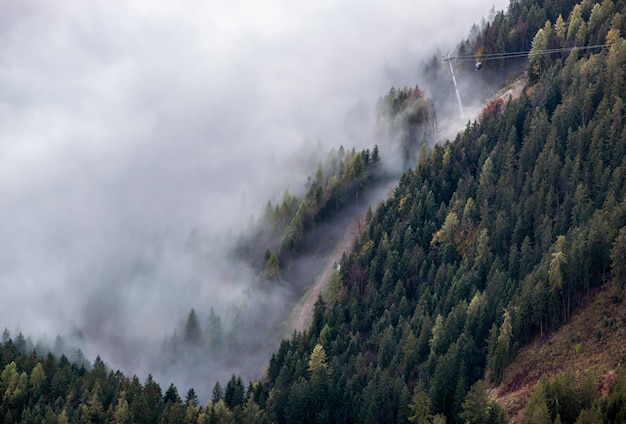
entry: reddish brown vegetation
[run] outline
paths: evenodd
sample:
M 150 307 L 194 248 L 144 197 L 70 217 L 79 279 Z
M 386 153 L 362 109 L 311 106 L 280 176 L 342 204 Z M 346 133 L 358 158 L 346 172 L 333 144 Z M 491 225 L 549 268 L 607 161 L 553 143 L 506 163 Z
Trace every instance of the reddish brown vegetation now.
M 556 332 L 532 343 L 519 351 L 514 362 L 507 367 L 502 383 L 493 392 L 493 396 L 505 409 L 511 423 L 521 422 L 526 404 L 538 381 L 543 376 L 552 377 L 561 372 L 572 370 L 580 383 L 588 374 L 597 376 L 600 396 L 606 396 L 615 378 L 615 370 L 626 361 L 626 301 L 618 304 L 612 302 L 611 289 L 597 291 L 589 304 L 572 317 L 571 321 Z

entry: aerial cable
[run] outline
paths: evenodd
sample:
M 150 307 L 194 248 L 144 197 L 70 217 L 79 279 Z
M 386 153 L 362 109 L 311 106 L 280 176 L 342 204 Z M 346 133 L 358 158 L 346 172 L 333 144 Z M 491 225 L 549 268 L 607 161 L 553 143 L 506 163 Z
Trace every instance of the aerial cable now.
M 610 44 L 601 44 L 586 46 L 578 46 L 558 48 L 535 50 L 521 51 L 513 52 L 491 53 L 479 55 L 476 54 L 472 55 L 460 55 L 453 58 L 458 62 L 470 62 L 478 60 L 482 61 L 491 60 L 514 59 L 512 58 L 530 57 L 538 55 L 552 54 L 556 53 L 569 52 L 576 50 L 585 50 L 602 48 L 611 46 L 613 44 L 609 43 Z
M 458 101 L 461 117 L 464 118 L 463 107 L 454 72 L 452 61 L 461 62 L 475 62 L 475 69 L 478 70 L 482 69 L 482 61 L 491 60 L 500 60 L 518 58 L 528 58 L 540 55 L 547 55 L 556 53 L 569 52 L 576 50 L 585 50 L 609 47 L 613 44 L 610 43 L 606 44 L 602 44 L 586 46 L 578 46 L 558 48 L 535 50 L 495 53 L 452 56 L 449 54 L 443 58 L 443 61 L 448 63 L 450 68 L 456 95 Z
M 578 46 L 558 48 L 548 49 L 511 52 L 491 53 L 479 55 L 476 54 L 472 55 L 461 55 L 457 56 L 458 61 L 468 61 L 480 58 L 486 60 L 492 60 L 513 57 L 520 57 L 539 54 L 548 54 L 562 52 L 570 52 L 577 49 L 580 50 L 584 50 L 596 48 L 610 47 L 613 44 L 598 44 L 600 45 L 582 46 Z

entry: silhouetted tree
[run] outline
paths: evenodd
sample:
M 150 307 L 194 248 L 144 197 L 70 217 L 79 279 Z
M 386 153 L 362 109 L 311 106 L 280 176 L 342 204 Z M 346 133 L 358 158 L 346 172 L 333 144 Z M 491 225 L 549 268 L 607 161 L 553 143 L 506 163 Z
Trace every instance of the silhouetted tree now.
M 184 332 L 184 341 L 189 344 L 196 345 L 200 344 L 201 336 L 201 330 L 199 320 L 196 314 L 195 309 L 192 308 L 188 315 L 185 325 Z

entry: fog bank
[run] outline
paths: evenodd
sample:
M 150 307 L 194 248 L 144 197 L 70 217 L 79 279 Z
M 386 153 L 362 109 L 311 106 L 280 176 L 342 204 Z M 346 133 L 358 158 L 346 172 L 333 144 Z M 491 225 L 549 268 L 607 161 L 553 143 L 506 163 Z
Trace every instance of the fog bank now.
M 98 354 L 113 367 L 144 378 L 149 371 L 159 376 L 161 384 L 205 385 L 232 373 L 252 376 L 272 350 L 271 343 L 226 364 L 216 360 L 201 370 L 151 371 L 146 364 L 166 335 L 171 335 L 193 306 L 203 320 L 212 308 L 227 319 L 238 308 L 249 312 L 243 316 L 272 328 L 284 318 L 288 289 L 260 294 L 249 288 L 256 272 L 230 255 L 233 239 L 262 211 L 268 199 L 278 200 L 286 188 L 297 192 L 315 165 L 306 156 L 335 146 L 372 147 L 375 101 L 393 86 L 416 85 L 420 62 L 438 50 L 451 50 L 491 8 L 504 9 L 509 1 L 446 1 L 422 4 L 406 0 L 357 2 L 349 0 L 295 3 L 279 0 L 261 2 L 77 0 L 0 2 L 0 212 L 0 327 L 17 328 L 34 338 L 79 332 L 85 353 L 92 358 Z

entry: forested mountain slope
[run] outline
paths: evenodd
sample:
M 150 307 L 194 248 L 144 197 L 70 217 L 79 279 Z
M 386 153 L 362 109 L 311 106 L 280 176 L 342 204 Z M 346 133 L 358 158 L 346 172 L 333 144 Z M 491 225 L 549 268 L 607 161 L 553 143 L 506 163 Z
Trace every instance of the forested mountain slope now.
M 577 308 L 588 303 L 594 289 L 605 285 L 613 302 L 623 302 L 626 277 L 626 137 L 623 122 L 626 79 L 625 2 L 585 1 L 579 4 L 571 1 L 512 1 L 507 13 L 500 13 L 474 38 L 461 46 L 468 51 L 512 51 L 609 43 L 609 47 L 544 55 L 529 68 L 530 85 L 519 98 L 506 104 L 497 100 L 486 107 L 480 121 L 471 124 L 454 140 L 422 152 L 416 169 L 404 173 L 392 197 L 368 215 L 363 235 L 342 262 L 335 294 L 317 302 L 310 328 L 283 341 L 270 360 L 265 378 L 244 388 L 242 380 L 234 375 L 223 390 L 218 383 L 207 406 L 198 406 L 194 391 L 188 392 L 184 403 L 173 385 L 164 394 L 152 378 L 144 383 L 107 370 L 99 360 L 89 369 L 51 355 L 42 359 L 8 338 L 1 345 L 0 418 L 6 422 L 246 422 L 306 423 L 505 422 L 504 410 L 487 397 L 487 385 L 500 383 L 506 367 L 524 344 L 569 322 Z M 543 384 L 543 392 L 533 395 L 530 422 L 623 422 L 626 416 L 626 385 L 622 366 L 615 384 L 604 399 L 568 392 L 568 379 Z M 576 402 L 563 403 L 563 392 Z
M 320 301 L 311 331 L 284 342 L 270 363 L 267 386 L 270 390 L 267 409 L 278 422 L 313 421 L 404 422 L 416 413 L 418 402 L 430 403 L 430 412 L 444 414 L 449 421 L 471 420 L 467 398 L 471 385 L 486 376 L 498 384 L 505 367 L 522 344 L 569 321 L 573 310 L 587 301 L 590 291 L 612 279 L 615 301 L 623 299 L 626 205 L 624 201 L 624 151 L 626 140 L 622 119 L 624 110 L 626 45 L 620 35 L 623 30 L 622 6 L 605 1 L 601 4 L 584 3 L 563 11 L 566 19 L 556 18 L 568 29 L 564 33 L 550 23 L 540 26 L 548 45 L 579 45 L 599 38 L 613 45 L 596 52 L 576 52 L 543 58 L 539 65 L 530 69 L 533 85 L 517 100 L 505 105 L 496 102 L 486 108 L 482 121 L 469 126 L 455 141 L 436 146 L 428 157 L 422 157 L 417 169 L 404 175 L 393 196 L 373 214 L 364 235 L 341 266 L 342 293 L 327 304 Z M 606 410 L 606 421 L 616 419 Z

